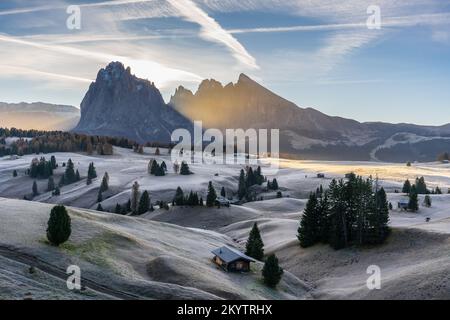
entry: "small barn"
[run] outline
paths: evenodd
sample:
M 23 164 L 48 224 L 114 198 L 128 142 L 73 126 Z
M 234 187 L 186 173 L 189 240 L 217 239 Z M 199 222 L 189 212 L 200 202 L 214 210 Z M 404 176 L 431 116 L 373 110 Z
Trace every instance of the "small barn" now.
M 217 265 L 224 270 L 228 272 L 250 272 L 250 263 L 256 261 L 236 249 L 232 249 L 225 246 L 212 251 L 213 255 L 214 255 L 213 262 Z

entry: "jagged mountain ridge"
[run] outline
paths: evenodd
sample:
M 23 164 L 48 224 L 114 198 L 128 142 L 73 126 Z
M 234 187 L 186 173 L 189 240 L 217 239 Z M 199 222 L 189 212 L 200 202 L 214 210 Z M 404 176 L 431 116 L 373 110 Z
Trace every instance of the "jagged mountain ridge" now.
M 180 86 L 170 100 L 169 104 L 181 113 L 192 120 L 202 120 L 205 127 L 210 127 L 222 129 L 231 128 L 280 129 L 281 140 L 280 145 L 282 152 L 297 157 L 308 159 L 335 160 L 370 160 L 403 161 L 416 160 L 427 161 L 434 160 L 437 154 L 445 150 L 450 150 L 450 125 L 438 127 L 413 125 L 409 124 L 391 124 L 378 122 L 364 123 L 345 118 L 329 116 L 311 108 L 302 108 L 270 91 L 242 73 L 237 83 L 224 85 L 213 79 L 203 81 L 195 93 Z M 402 155 L 395 154 L 401 149 Z M 378 153 L 382 153 L 382 157 L 377 157 Z
M 112 62 L 105 68 L 100 70 L 95 81 L 90 86 L 81 104 L 81 119 L 74 131 L 80 133 L 126 137 L 141 143 L 152 141 L 163 142 L 170 142 L 170 136 L 175 129 L 182 128 L 192 130 L 192 123 L 186 118 L 165 103 L 160 92 L 151 81 L 138 78 L 132 74 L 129 67 L 125 69 L 124 65 L 119 62 Z

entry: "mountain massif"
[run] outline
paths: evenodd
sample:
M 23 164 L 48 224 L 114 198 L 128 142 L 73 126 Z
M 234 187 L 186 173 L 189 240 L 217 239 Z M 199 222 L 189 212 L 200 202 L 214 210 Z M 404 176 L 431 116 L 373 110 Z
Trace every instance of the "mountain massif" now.
M 270 91 L 242 73 L 237 83 L 224 85 L 215 80 L 206 80 L 201 83 L 196 94 L 180 86 L 172 97 L 169 104 L 175 109 L 192 120 L 202 120 L 204 127 L 224 129 L 231 128 L 280 129 L 280 148 L 282 153 L 298 158 L 324 160 L 373 160 L 396 161 L 430 161 L 436 159 L 437 154 L 450 149 L 450 126 L 434 127 L 420 126 L 408 124 L 362 123 L 353 120 L 329 116 L 311 108 L 301 108 Z
M 183 128 L 191 130 L 193 123 L 165 103 L 160 92 L 151 81 L 138 78 L 131 74 L 130 68 L 125 68 L 121 62 L 112 62 L 105 68 L 100 70 L 95 81 L 90 86 L 80 106 L 81 112 L 80 121 L 73 131 L 88 134 L 111 136 L 123 136 L 141 143 L 152 141 L 163 142 L 170 142 L 171 133 L 176 129 Z
M 176 91 L 167 105 L 159 91 L 151 81 L 137 78 L 121 62 L 112 62 L 105 68 L 100 70 L 95 81 L 90 86 L 81 104 L 81 119 L 78 108 L 40 104 L 20 104 L 14 105 L 0 104 L 0 126 L 26 128 L 67 130 L 73 128 L 74 132 L 98 135 L 126 137 L 140 143 L 151 142 L 169 143 L 171 135 L 175 129 L 182 128 L 192 131 L 194 121 L 203 121 L 203 128 L 234 129 L 280 129 L 280 150 L 283 156 L 304 159 L 327 160 L 367 160 L 400 162 L 409 161 L 434 161 L 437 155 L 450 150 L 450 125 L 438 127 L 412 125 L 414 124 L 362 123 L 354 120 L 330 116 L 311 108 L 302 108 L 272 92 L 242 73 L 237 82 L 224 85 L 213 79 L 202 81 L 195 93 L 181 86 Z M 79 118 L 78 125 L 74 125 Z

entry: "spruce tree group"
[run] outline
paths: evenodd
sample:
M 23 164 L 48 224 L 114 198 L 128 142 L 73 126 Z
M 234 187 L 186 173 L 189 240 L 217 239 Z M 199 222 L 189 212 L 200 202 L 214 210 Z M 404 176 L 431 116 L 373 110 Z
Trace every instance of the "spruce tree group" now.
M 183 161 L 180 168 L 180 175 L 189 175 L 193 174 L 190 170 L 190 169 L 187 163 Z
M 238 188 L 238 196 L 239 200 L 243 200 L 245 197 L 248 201 L 252 200 L 250 196 L 249 191 L 252 186 L 261 185 L 265 182 L 265 178 L 262 174 L 261 166 L 254 170 L 251 166 L 245 169 L 247 170 L 241 169 L 239 177 Z
M 300 223 L 298 231 L 298 238 L 302 247 L 310 247 L 320 242 L 329 244 L 335 249 L 345 248 L 351 245 L 380 244 L 384 242 L 388 236 L 390 231 L 388 226 L 389 220 L 389 206 L 384 188 L 378 188 L 378 183 L 370 179 L 365 180 L 352 174 L 346 182 L 333 180 L 329 186 L 329 190 L 325 191 L 322 198 L 318 199 L 315 193 L 311 194 Z
M 246 250 L 245 254 L 250 257 L 254 258 L 254 259 L 262 261 L 264 257 L 264 244 L 262 239 L 260 233 L 257 223 L 256 222 L 250 232 L 249 237 L 246 244 Z
M 51 163 L 51 161 L 46 161 L 45 157 L 41 157 L 39 161 L 36 157 L 33 159 L 31 163 L 30 167 L 28 171 L 31 178 L 38 179 L 46 179 L 51 176 L 53 175 L 53 167 Z
M 47 237 L 48 241 L 53 245 L 58 246 L 67 241 L 71 234 L 71 220 L 69 216 L 65 207 L 60 205 L 54 207 L 51 211 L 49 221 L 48 220 Z

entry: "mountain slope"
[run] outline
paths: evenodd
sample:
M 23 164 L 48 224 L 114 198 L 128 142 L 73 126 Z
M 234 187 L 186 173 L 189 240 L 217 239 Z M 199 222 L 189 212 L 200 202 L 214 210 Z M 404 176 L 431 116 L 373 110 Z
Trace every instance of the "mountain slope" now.
M 408 124 L 362 123 L 352 120 L 339 117 L 331 117 L 311 108 L 301 108 L 265 88 L 242 73 L 236 84 L 231 83 L 225 86 L 214 80 L 206 80 L 202 82 L 195 94 L 180 86 L 171 98 L 170 105 L 191 120 L 203 120 L 204 127 L 224 129 L 231 128 L 280 129 L 280 147 L 282 152 L 306 159 L 335 160 L 375 160 L 408 161 L 418 160 L 425 161 L 434 160 L 438 154 L 446 150 L 450 150 L 450 134 L 449 125 L 440 127 L 417 126 Z M 395 138 L 395 143 L 386 143 Z M 411 140 L 411 135 L 417 137 Z
M 185 118 L 172 108 L 166 105 L 159 90 L 151 82 L 138 78 L 131 74 L 130 68 L 125 69 L 122 63 L 114 62 L 109 64 L 106 68 L 99 71 L 96 81 L 92 83 L 81 104 L 81 120 L 73 131 L 81 133 L 126 137 L 142 143 L 151 141 L 162 142 L 169 142 L 171 134 L 175 129 L 182 128 L 191 129 L 192 125 L 190 121 Z
M 13 127 L 21 129 L 54 130 L 70 130 L 76 126 L 80 116 L 80 110 L 72 106 L 60 105 L 56 105 L 38 102 L 32 103 L 16 103 L 12 104 L 0 102 L 0 127 Z

